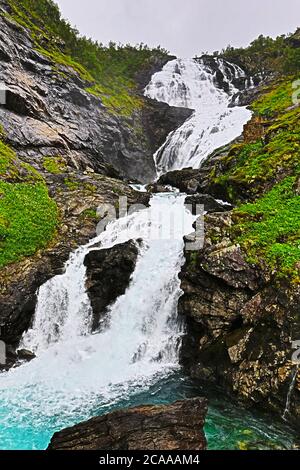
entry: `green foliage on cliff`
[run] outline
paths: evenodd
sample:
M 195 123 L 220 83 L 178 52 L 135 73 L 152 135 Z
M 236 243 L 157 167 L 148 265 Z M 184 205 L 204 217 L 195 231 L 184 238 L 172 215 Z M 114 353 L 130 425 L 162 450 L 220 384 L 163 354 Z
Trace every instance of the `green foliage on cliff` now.
M 300 266 L 300 196 L 296 192 L 298 177 L 287 177 L 280 183 L 276 185 L 265 195 L 257 200 L 253 203 L 242 205 L 235 211 L 234 216 L 236 223 L 233 228 L 233 233 L 236 237 L 236 241 L 240 243 L 247 253 L 251 262 L 260 263 L 263 258 L 273 270 L 275 270 L 278 276 L 292 275 L 294 277 L 299 278 Z
M 6 265 L 19 260 L 25 256 L 34 254 L 37 250 L 46 246 L 51 240 L 55 233 L 55 229 L 58 223 L 58 211 L 55 202 L 49 197 L 47 186 L 40 174 L 32 167 L 28 164 L 19 161 L 16 155 L 12 149 L 0 140 L 0 269 Z
M 20 161 L 17 157 L 15 153 L 10 147 L 0 140 L 0 180 L 2 179 L 11 182 L 37 182 L 42 180 L 42 178 L 37 170 L 28 164 Z
M 228 60 L 239 64 L 250 73 L 253 75 L 259 74 L 263 76 L 268 76 L 272 73 L 293 73 L 300 70 L 300 44 L 299 29 L 294 34 L 282 35 L 274 39 L 270 37 L 261 35 L 256 39 L 246 48 L 235 48 L 229 45 L 225 50 L 215 53 Z
M 222 187 L 230 200 L 241 199 L 242 195 L 241 189 L 244 188 L 245 197 L 252 197 L 260 195 L 266 186 L 271 186 L 276 182 L 282 180 L 285 176 L 297 174 L 300 168 L 300 107 L 293 108 L 292 95 L 294 91 L 292 86 L 293 80 L 289 79 L 276 84 L 251 105 L 255 114 L 252 126 L 261 126 L 261 137 L 254 142 L 240 144 L 233 146 L 228 154 L 222 160 L 222 171 L 212 176 L 215 184 Z
M 279 113 L 283 112 L 287 109 L 293 105 L 293 101 L 292 97 L 295 90 L 293 87 L 293 83 L 296 83 L 296 76 L 294 77 L 292 76 L 287 79 L 281 80 L 277 83 L 277 82 L 270 87 L 270 90 L 267 88 L 261 97 L 253 103 L 251 107 L 255 113 L 266 118 L 270 118 L 274 116 Z
M 281 276 L 291 276 L 295 279 L 300 280 L 300 199 L 299 191 L 300 163 L 300 108 L 293 104 L 292 95 L 295 90 L 292 85 L 294 79 L 290 77 L 276 82 L 263 92 L 262 96 L 251 105 L 255 115 L 249 128 L 253 127 L 254 136 L 261 132 L 261 138 L 257 136 L 257 140 L 234 145 L 228 154 L 221 161 L 221 166 L 212 177 L 214 184 L 222 188 L 229 200 L 240 204 L 243 199 L 253 200 L 252 203 L 239 205 L 234 214 L 235 223 L 232 229 L 233 238 L 242 245 L 251 261 L 258 263 L 263 261 Z
M 135 77 L 153 58 L 166 57 L 168 52 L 160 48 L 150 49 L 142 44 L 136 47 L 129 45 L 121 46 L 111 43 L 107 46 L 79 35 L 78 31 L 62 18 L 58 6 L 50 0 L 8 0 L 11 7 L 11 16 L 23 26 L 29 29 L 36 48 L 56 63 L 71 67 L 80 74 L 83 79 L 87 81 L 87 90 L 100 97 L 105 105 L 111 110 L 120 114 L 129 115 L 142 105 L 142 101 L 135 95 Z

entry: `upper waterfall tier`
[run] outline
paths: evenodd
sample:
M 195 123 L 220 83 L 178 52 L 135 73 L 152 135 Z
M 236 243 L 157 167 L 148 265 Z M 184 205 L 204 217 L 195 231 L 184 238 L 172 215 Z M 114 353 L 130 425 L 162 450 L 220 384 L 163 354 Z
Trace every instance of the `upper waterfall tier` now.
M 221 59 L 213 59 L 214 66 L 207 64 L 204 60 L 178 59 L 167 63 L 161 71 L 153 75 L 152 79 L 145 91 L 145 95 L 153 99 L 167 103 L 172 106 L 185 107 L 195 110 L 194 114 L 178 129 L 170 134 L 163 145 L 154 155 L 158 176 L 168 171 L 188 167 L 199 168 L 203 160 L 217 148 L 228 143 L 241 134 L 245 123 L 250 119 L 251 113 L 246 107 L 229 107 L 233 97 L 238 91 L 235 84 L 243 78 L 246 84 L 247 79 L 242 69 Z

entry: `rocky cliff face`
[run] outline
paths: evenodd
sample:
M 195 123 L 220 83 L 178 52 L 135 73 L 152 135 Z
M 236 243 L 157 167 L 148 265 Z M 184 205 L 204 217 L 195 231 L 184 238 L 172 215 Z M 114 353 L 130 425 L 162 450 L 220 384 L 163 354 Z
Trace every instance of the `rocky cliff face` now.
M 2 2 L 0 49 L 1 53 L 0 70 L 1 80 L 5 83 L 7 91 L 6 106 L 0 108 L 0 120 L 8 143 L 17 149 L 23 160 L 40 167 L 43 156 L 54 156 L 59 155 L 67 159 L 71 166 L 83 171 L 88 167 L 99 173 L 107 173 L 107 164 L 112 164 L 128 178 L 150 181 L 155 177 L 153 154 L 162 143 L 170 131 L 179 126 L 191 112 L 187 110 L 171 110 L 168 106 L 146 100 L 142 108 L 129 117 L 120 116 L 107 110 L 100 99 L 86 91 L 91 84 L 82 78 L 79 73 L 70 67 L 58 64 L 36 51 L 29 32 L 19 24 L 4 15 L 6 2 Z M 164 64 L 161 60 L 154 64 L 159 69 Z M 147 68 L 145 72 L 150 80 L 151 70 Z M 159 120 L 159 130 L 155 123 Z
M 144 406 L 118 411 L 93 419 L 57 433 L 53 436 L 48 449 L 53 450 L 206 450 L 206 441 L 203 431 L 204 422 L 207 411 L 206 399 L 196 398 L 191 400 L 179 401 L 171 405 L 151 406 Z
M 206 217 L 206 242 L 201 252 L 186 252 L 186 263 L 180 275 L 184 294 L 179 303 L 179 312 L 187 318 L 187 336 L 183 344 L 182 361 L 193 377 L 222 385 L 237 397 L 264 407 L 270 407 L 282 415 L 285 409 L 288 391 L 296 368 L 292 363 L 293 352 L 291 338 L 299 337 L 300 288 L 285 282 L 276 281 L 269 273 L 248 262 L 246 254 L 230 237 L 230 230 L 233 224 L 231 213 L 215 213 Z M 292 397 L 288 418 L 299 425 L 300 401 L 300 377 L 298 377 Z

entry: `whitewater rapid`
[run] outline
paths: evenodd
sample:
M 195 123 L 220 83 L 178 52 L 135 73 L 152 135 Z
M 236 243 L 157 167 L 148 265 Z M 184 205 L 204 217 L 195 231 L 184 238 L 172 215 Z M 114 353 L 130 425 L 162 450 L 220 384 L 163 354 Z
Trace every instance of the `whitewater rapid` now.
M 221 59 L 214 59 L 216 68 L 212 68 L 205 64 L 203 60 L 183 59 L 176 59 L 167 63 L 162 71 L 155 73 L 145 90 L 145 95 L 151 98 L 176 107 L 186 107 L 194 110 L 192 116 L 179 128 L 170 134 L 165 142 L 154 156 L 158 176 L 169 171 L 188 167 L 199 168 L 206 157 L 218 148 L 229 143 L 241 134 L 244 126 L 251 117 L 251 112 L 245 107 L 236 106 L 230 107 L 233 97 L 238 91 L 233 82 L 241 78 L 247 83 L 246 76 L 242 69 Z M 220 88 L 216 75 L 216 70 L 223 75 L 223 80 L 227 86 L 227 92 Z
M 184 207 L 184 196 L 177 194 L 166 194 L 153 197 L 149 208 L 110 223 L 105 232 L 72 254 L 66 266 L 65 273 L 50 280 L 40 288 L 37 307 L 32 327 L 23 337 L 21 346 L 34 351 L 37 356 L 34 360 L 0 375 L 0 439 L 2 448 L 16 448 L 18 440 L 16 434 L 20 433 L 25 422 L 32 424 L 33 442 L 46 427 L 55 430 L 91 416 L 99 404 L 105 406 L 145 389 L 155 382 L 178 368 L 178 355 L 183 328 L 177 318 L 177 303 L 181 293 L 178 275 L 183 261 L 183 235 L 191 233 L 194 217 Z M 108 248 L 131 239 L 143 238 L 143 242 L 129 288 L 124 295 L 118 298 L 108 314 L 109 324 L 105 330 L 95 334 L 91 333 L 91 309 L 85 289 L 85 269 L 83 263 L 84 257 L 90 250 Z M 10 442 L 10 433 L 15 431 L 14 439 Z

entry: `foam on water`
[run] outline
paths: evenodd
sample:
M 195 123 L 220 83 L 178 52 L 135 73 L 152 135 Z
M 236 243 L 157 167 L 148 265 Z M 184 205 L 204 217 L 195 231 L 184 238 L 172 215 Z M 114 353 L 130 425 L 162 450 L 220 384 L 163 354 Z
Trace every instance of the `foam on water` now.
M 168 171 L 188 167 L 199 168 L 206 157 L 218 148 L 230 142 L 241 134 L 245 123 L 251 118 L 251 112 L 245 107 L 229 107 L 233 96 L 238 91 L 233 84 L 233 80 L 239 78 L 245 78 L 244 72 L 237 66 L 220 59 L 215 59 L 217 70 L 223 74 L 224 80 L 228 86 L 228 93 L 219 87 L 216 78 L 216 72 L 201 60 L 185 59 L 176 59 L 167 63 L 161 71 L 154 74 L 151 81 L 145 90 L 145 95 L 153 99 L 167 103 L 172 106 L 189 108 L 195 110 L 192 116 L 179 128 L 175 131 L 170 133 L 166 141 L 154 156 L 158 176 Z
M 52 429 L 58 429 L 92 414 L 92 410 L 100 404 L 111 404 L 119 399 L 147 388 L 150 384 L 178 368 L 178 353 L 182 329 L 177 319 L 177 304 L 181 291 L 178 276 L 183 260 L 183 235 L 191 232 L 194 218 L 184 207 L 184 196 L 171 194 L 153 197 L 151 207 L 114 222 L 97 238 L 71 255 L 63 275 L 55 277 L 41 287 L 33 326 L 23 337 L 22 346 L 35 351 L 38 357 L 31 362 L 0 375 L 0 415 L 1 425 L 0 436 L 2 448 L 15 448 L 18 444 L 18 434 L 24 424 L 31 423 L 31 434 L 35 428 L 40 433 L 51 424 Z M 103 331 L 96 334 L 91 334 L 91 310 L 88 297 L 85 291 L 85 270 L 83 261 L 86 254 L 100 243 L 102 248 L 107 248 L 130 239 L 143 238 L 143 244 L 130 286 L 124 295 L 118 298 L 109 313 L 109 326 Z M 6 441 L 14 428 L 14 444 Z M 29 444 L 26 440 L 21 442 L 27 449 Z

